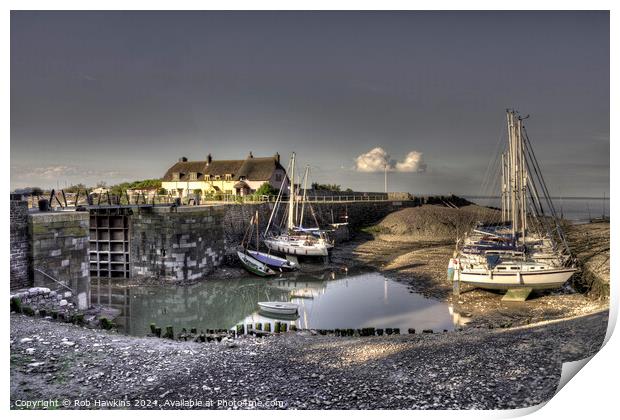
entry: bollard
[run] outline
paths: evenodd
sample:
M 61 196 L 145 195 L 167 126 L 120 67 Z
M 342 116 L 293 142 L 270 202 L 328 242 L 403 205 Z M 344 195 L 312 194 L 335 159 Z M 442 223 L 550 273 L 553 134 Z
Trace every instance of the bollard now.
M 163 338 L 174 339 L 174 335 L 173 328 L 172 326 L 166 326 L 166 331 Z
M 156 337 L 160 337 L 161 338 L 162 331 L 161 327 L 156 327 L 154 333 Z
M 152 323 L 151 322 L 150 327 L 151 334 L 155 335 L 156 333 L 156 324 Z
M 413 328 L 409 328 L 408 331 L 409 334 L 415 334 L 416 330 Z
M 269 332 L 271 332 L 271 323 L 265 323 L 264 326 L 264 331 Z

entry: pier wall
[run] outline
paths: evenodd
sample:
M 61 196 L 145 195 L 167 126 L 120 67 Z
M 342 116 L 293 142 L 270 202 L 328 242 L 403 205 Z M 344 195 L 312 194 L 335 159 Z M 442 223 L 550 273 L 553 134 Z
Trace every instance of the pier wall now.
M 27 201 L 17 200 L 10 200 L 10 290 L 32 287 L 33 283 L 30 277 L 29 266 L 28 262 L 30 257 L 30 246 L 28 234 L 28 205 Z
M 88 251 L 89 235 L 89 212 L 64 211 L 66 212 L 41 212 L 31 213 L 28 217 L 29 238 L 31 249 L 30 267 L 32 268 L 32 277 L 34 285 L 47 287 L 53 290 L 67 291 L 68 290 L 33 269 L 39 269 L 53 278 L 72 289 L 75 304 L 80 310 L 88 307 L 90 284 Z
M 204 279 L 223 263 L 236 261 L 236 249 L 246 234 L 252 217 L 258 212 L 260 233 L 265 231 L 274 203 L 258 203 L 256 204 L 230 204 L 199 206 L 166 207 L 144 208 L 137 211 L 130 217 L 130 257 L 132 277 L 143 277 L 167 280 L 191 282 Z M 376 222 L 388 214 L 404 207 L 414 205 L 414 201 L 400 201 L 339 203 L 313 203 L 314 217 L 308 207 L 305 212 L 304 226 L 315 226 L 314 216 L 321 224 L 349 222 L 351 227 L 355 228 Z M 255 230 L 252 239 L 256 238 Z
M 122 278 L 143 278 L 191 282 L 206 279 L 220 264 L 236 262 L 236 249 L 247 231 L 252 217 L 258 212 L 260 233 L 264 231 L 273 208 L 274 203 L 216 204 L 197 206 L 127 208 L 122 217 L 126 219 L 120 227 L 103 224 L 115 222 L 118 215 L 102 215 L 103 207 L 85 212 L 68 211 L 52 212 L 32 212 L 28 215 L 23 204 L 11 204 L 11 289 L 29 287 L 35 285 L 57 289 L 40 274 L 33 274 L 33 268 L 38 268 L 72 288 L 80 306 L 89 300 L 84 295 L 88 296 L 90 277 L 106 276 L 102 266 L 121 266 L 111 248 L 107 251 L 102 245 L 119 245 L 116 236 L 122 229 L 124 251 L 122 264 L 127 271 Z M 400 209 L 433 202 L 433 197 L 415 198 L 406 200 L 337 202 L 315 202 L 305 209 L 304 226 L 316 227 L 315 219 L 322 225 L 347 222 L 354 229 L 375 223 L 390 213 Z M 286 203 L 282 203 L 276 223 L 286 210 Z M 99 237 L 99 233 L 111 235 L 108 239 Z M 113 269 L 106 271 L 110 277 Z

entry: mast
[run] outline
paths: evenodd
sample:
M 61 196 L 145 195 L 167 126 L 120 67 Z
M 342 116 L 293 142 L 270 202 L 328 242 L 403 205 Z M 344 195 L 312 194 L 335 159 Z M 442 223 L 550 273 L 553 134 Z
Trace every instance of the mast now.
M 287 226 L 289 230 L 293 230 L 295 226 L 295 152 L 293 152 L 291 156 L 291 170 L 290 183 L 289 190 L 290 188 L 289 197 L 289 208 Z
M 307 188 L 307 183 L 309 172 L 309 165 L 306 165 L 304 177 L 304 191 L 302 201 L 302 205 L 301 212 L 299 216 L 299 227 L 301 228 L 303 224 L 304 213 L 306 200 Z
M 506 216 L 507 209 L 506 206 L 506 158 L 505 153 L 502 153 L 501 158 L 501 199 L 502 223 L 506 222 L 507 217 Z
M 525 166 L 525 160 L 524 147 L 522 135 L 522 126 L 523 124 L 521 116 L 518 120 L 519 160 L 520 160 L 519 167 L 520 206 L 521 228 L 521 237 L 524 244 L 525 244 L 526 231 L 527 227 L 526 199 L 527 177 L 527 172 Z

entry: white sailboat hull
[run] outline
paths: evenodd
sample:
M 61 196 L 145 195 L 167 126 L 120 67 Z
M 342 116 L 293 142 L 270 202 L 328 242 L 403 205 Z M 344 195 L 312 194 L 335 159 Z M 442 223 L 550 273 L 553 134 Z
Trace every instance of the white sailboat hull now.
M 283 253 L 288 255 L 303 256 L 328 256 L 330 247 L 325 243 L 318 242 L 306 244 L 302 241 L 288 241 L 277 239 L 265 239 L 264 243 L 270 250 Z
M 473 269 L 475 270 L 461 270 L 454 274 L 462 283 L 482 288 L 501 290 L 522 288 L 541 289 L 552 289 L 562 287 L 565 282 L 569 280 L 576 270 L 572 268 L 552 268 L 545 270 L 538 270 L 530 272 L 499 272 L 495 270 Z

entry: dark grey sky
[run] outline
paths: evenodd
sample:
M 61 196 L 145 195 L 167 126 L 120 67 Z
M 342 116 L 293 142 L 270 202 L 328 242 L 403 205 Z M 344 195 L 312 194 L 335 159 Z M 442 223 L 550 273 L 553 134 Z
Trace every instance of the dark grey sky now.
M 526 125 L 553 194 L 598 196 L 609 191 L 609 13 L 598 12 L 13 12 L 11 16 L 11 188 L 32 185 L 50 186 L 105 180 L 109 183 L 161 176 L 181 155 L 197 161 L 211 152 L 215 158 L 242 158 L 251 150 L 256 155 L 297 152 L 300 160 L 312 164 L 314 181 L 335 183 L 361 190 L 383 190 L 383 173 L 355 172 L 355 158 L 379 146 L 399 162 L 411 151 L 421 152 L 427 171 L 391 173 L 389 179 L 390 189 L 417 193 L 450 192 L 465 194 L 480 194 L 485 170 L 503 132 L 506 106 L 532 115 Z

